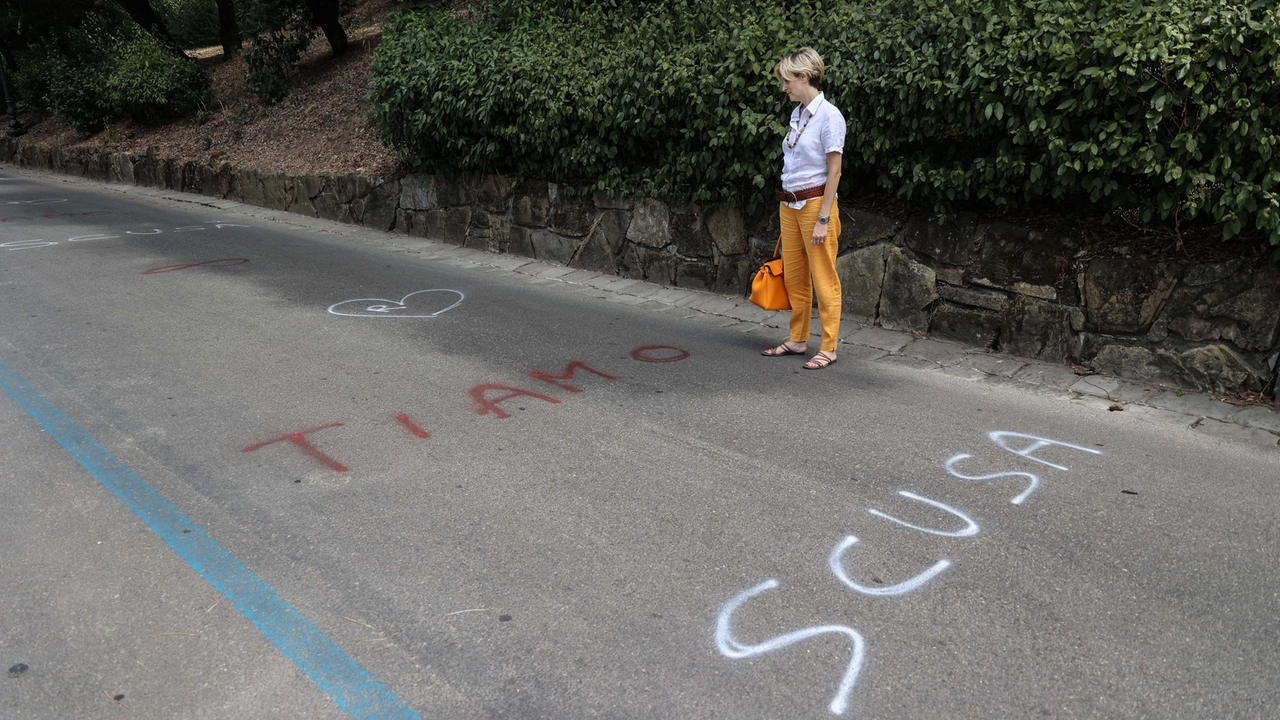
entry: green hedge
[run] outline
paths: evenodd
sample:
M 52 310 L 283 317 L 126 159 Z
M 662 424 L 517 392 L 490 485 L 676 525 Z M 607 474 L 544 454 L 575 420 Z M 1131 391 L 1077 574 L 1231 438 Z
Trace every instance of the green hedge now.
M 1184 0 L 1177 5 L 1126 0 L 892 0 L 790 2 L 757 0 L 576 0 L 495 0 L 483 14 L 432 11 L 393 18 L 375 57 L 370 95 L 382 138 L 423 170 L 501 170 L 565 181 L 578 187 L 704 201 L 731 201 L 762 210 L 780 170 L 780 142 L 787 105 L 769 71 L 779 55 L 801 45 L 814 45 L 828 61 L 827 93 L 848 118 L 845 177 L 944 212 L 960 201 L 1011 205 L 1039 199 L 1087 199 L 1103 209 L 1126 211 L 1140 223 L 1222 223 L 1225 237 L 1253 227 L 1280 245 L 1280 163 L 1275 159 L 1280 102 L 1280 16 L 1270 1 Z

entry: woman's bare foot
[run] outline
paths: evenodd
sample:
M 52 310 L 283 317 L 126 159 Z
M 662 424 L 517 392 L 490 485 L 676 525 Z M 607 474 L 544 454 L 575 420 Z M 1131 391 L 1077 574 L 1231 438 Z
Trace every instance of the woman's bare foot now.
M 778 357 L 790 355 L 801 355 L 806 354 L 807 348 L 805 343 L 799 343 L 787 341 L 776 347 L 766 349 L 762 351 L 762 355 L 770 357 Z

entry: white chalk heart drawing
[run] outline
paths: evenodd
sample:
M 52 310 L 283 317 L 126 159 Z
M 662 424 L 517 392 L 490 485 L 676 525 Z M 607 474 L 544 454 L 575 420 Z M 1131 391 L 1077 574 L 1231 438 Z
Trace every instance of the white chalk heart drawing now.
M 454 309 L 464 301 L 465 295 L 460 291 L 449 289 L 429 289 L 410 293 L 398 301 L 376 298 L 362 298 L 343 301 L 330 306 L 328 312 L 336 315 L 358 317 L 432 318 Z M 431 303 L 421 301 L 429 299 L 425 295 L 432 293 L 445 293 L 457 297 L 456 301 L 449 305 L 429 313 Z M 410 300 L 416 296 L 417 300 L 411 305 Z

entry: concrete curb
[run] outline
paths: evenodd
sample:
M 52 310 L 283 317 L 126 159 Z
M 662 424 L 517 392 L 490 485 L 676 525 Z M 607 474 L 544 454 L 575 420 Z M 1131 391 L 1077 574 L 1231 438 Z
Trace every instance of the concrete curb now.
M 1081 375 L 1065 366 L 965 347 L 956 343 L 863 325 L 843 317 L 839 353 L 860 360 L 904 367 L 923 372 L 937 372 L 971 381 L 1016 386 L 1024 390 L 1108 412 L 1126 411 L 1145 421 L 1182 427 L 1192 432 L 1280 450 L 1280 412 L 1258 405 L 1238 406 L 1201 394 L 1130 381 L 1102 374 Z M 459 266 L 525 278 L 528 283 L 553 285 L 603 300 L 674 315 L 761 336 L 761 347 L 784 340 L 790 312 L 767 312 L 738 297 L 652 284 L 648 282 L 553 265 L 520 256 L 494 254 L 417 237 L 376 230 L 172 190 L 113 184 L 9 165 L 9 171 L 127 195 L 216 208 L 236 216 L 273 221 L 293 227 L 344 238 L 389 251 L 409 253 Z M 815 313 L 813 337 L 821 335 Z

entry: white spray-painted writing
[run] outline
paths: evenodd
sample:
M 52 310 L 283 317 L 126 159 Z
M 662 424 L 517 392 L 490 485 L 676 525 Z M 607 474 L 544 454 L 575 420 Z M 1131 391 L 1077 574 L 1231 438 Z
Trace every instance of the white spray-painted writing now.
M 1039 485 L 1039 478 L 1031 473 L 1019 471 L 1008 471 L 976 476 L 965 475 L 954 468 L 954 464 L 974 456 L 962 453 L 954 456 L 945 462 L 945 467 L 951 475 L 960 479 L 978 481 L 992 480 L 1004 477 L 1015 477 L 1020 476 L 1028 478 L 1029 483 L 1026 489 L 1011 500 L 1012 504 L 1022 504 Z
M 849 636 L 854 641 L 854 655 L 830 709 L 836 715 L 844 712 L 862 664 L 864 645 L 860 633 L 846 626 L 832 625 L 817 626 L 786 634 L 756 645 L 744 645 L 734 640 L 730 631 L 731 616 L 742 604 L 755 595 L 778 586 L 777 580 L 769 580 L 740 594 L 722 608 L 717 622 L 716 641 L 721 654 L 730 658 L 743 658 L 770 652 L 818 635 L 835 633 Z M 842 584 L 861 594 L 876 596 L 893 596 L 905 594 L 920 588 L 951 566 L 951 560 L 941 560 L 909 580 L 885 587 L 870 587 L 854 582 L 844 569 L 844 554 L 860 540 L 856 536 L 848 535 L 832 550 L 828 560 L 829 569 Z M 987 437 L 1000 448 L 1019 456 L 1064 471 L 1069 468 L 1034 455 L 1038 451 L 1052 447 L 1060 447 L 1101 455 L 1099 450 L 1031 435 L 1005 431 L 992 431 Z M 901 490 L 900 495 L 929 505 L 954 515 L 965 523 L 965 527 L 956 531 L 928 528 L 910 523 L 873 508 L 868 508 L 869 513 L 907 528 L 944 537 L 971 537 L 979 532 L 979 525 L 963 512 L 942 502 Z M 993 480 L 1006 477 L 1024 477 L 1029 481 L 1026 489 L 1011 500 L 1012 504 L 1021 505 L 1039 485 L 1039 476 L 1023 471 L 1005 471 L 982 475 L 967 475 L 956 469 L 955 464 L 974 456 L 963 452 L 947 460 L 943 466 L 952 476 L 966 480 Z M 1017 448 L 1010 446 L 1009 439 L 1021 439 L 1030 442 L 1023 447 Z
M 848 707 L 849 697 L 855 685 L 863 663 L 865 646 L 862 636 L 854 629 L 840 625 L 825 625 L 811 627 L 778 636 L 764 642 L 753 645 L 746 645 L 734 639 L 730 626 L 733 613 L 748 600 L 761 593 L 780 586 L 776 580 L 770 579 L 740 594 L 724 605 L 719 614 L 716 627 L 715 638 L 718 649 L 726 658 L 739 659 L 771 652 L 810 638 L 828 634 L 848 635 L 852 642 L 852 656 L 834 697 L 829 706 L 830 712 L 837 715 L 843 714 Z
M 13 250 L 27 249 L 57 245 L 60 241 L 51 241 L 43 239 L 35 239 L 0 243 L 0 249 Z M 118 238 L 122 236 L 102 233 L 70 237 L 65 242 L 71 243 Z M 162 229 L 152 229 L 145 231 L 123 231 L 125 235 L 144 236 L 164 234 Z M 203 226 L 186 226 L 177 228 L 171 232 L 187 232 L 208 229 Z M 213 227 L 217 229 L 228 227 L 250 227 L 246 225 L 230 223 L 214 223 Z
M 429 289 L 409 293 L 399 301 L 395 301 L 379 298 L 363 298 L 343 301 L 329 306 L 328 312 L 335 315 L 357 317 L 433 318 L 455 308 L 463 302 L 465 295 L 460 291 L 448 289 Z M 398 312 L 393 315 L 392 311 L 406 310 L 409 299 L 427 293 L 449 293 L 457 296 L 457 300 L 446 307 L 427 314 L 403 314 Z M 377 303 L 372 305 L 362 305 L 369 302 Z
M 931 534 L 948 537 L 969 537 L 977 534 L 979 530 L 977 523 L 960 511 L 943 503 L 923 497 L 902 489 L 898 495 L 921 502 L 925 503 L 954 515 L 966 523 L 966 527 L 956 531 L 940 530 L 922 527 L 902 520 L 870 507 L 868 513 L 883 518 L 908 528 Z
M 57 241 L 48 241 L 40 239 L 33 240 L 13 241 L 0 244 L 0 248 L 11 250 L 16 250 L 56 245 Z
M 1068 468 L 1033 456 L 1034 452 L 1043 448 L 1053 446 L 1058 446 L 1100 455 L 1101 451 L 1068 443 L 1051 440 L 1031 435 L 1002 431 L 994 431 L 989 434 L 991 440 L 1003 449 L 1020 456 L 1062 471 L 1068 470 Z M 1020 438 L 1034 441 L 1029 445 L 1021 450 L 1012 448 L 1005 442 L 1005 438 Z
M 941 560 L 926 570 L 907 581 L 883 587 L 868 587 L 855 582 L 845 573 L 843 565 L 843 554 L 860 540 L 856 536 L 851 535 L 844 538 L 833 550 L 829 558 L 829 567 L 838 579 L 848 587 L 862 594 L 877 596 L 893 596 L 908 593 L 920 587 L 951 566 L 951 561 Z

